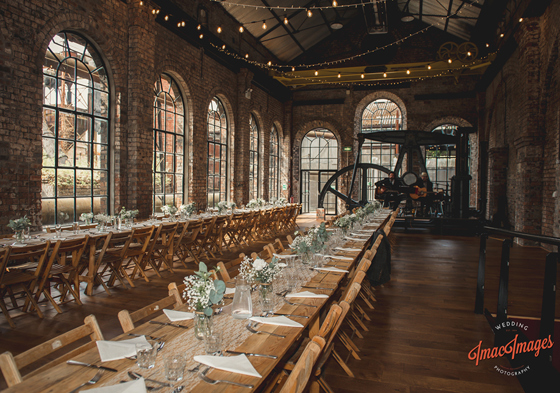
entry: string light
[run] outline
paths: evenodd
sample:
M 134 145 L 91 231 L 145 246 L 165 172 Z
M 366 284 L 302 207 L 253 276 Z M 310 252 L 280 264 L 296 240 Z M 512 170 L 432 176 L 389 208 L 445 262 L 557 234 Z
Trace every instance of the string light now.
M 315 70 L 314 75 L 317 76 L 318 76 L 318 72 L 319 71 Z
M 429 63 L 427 67 L 429 71 L 430 69 L 431 71 L 431 67 L 432 68 L 430 64 Z
M 267 65 L 270 67 L 272 64 L 272 62 L 270 61 L 268 61 Z
M 292 66 L 291 70 L 293 71 L 291 72 L 295 72 L 296 68 Z
M 406 71 L 407 76 L 408 75 L 410 74 L 410 70 L 408 68 Z
M 226 45 L 224 45 L 226 44 L 222 45 L 222 50 L 225 50 L 226 49 Z
M 283 23 L 286 25 L 290 22 L 289 21 L 287 17 L 284 17 Z
M 199 23 L 197 26 L 197 30 L 201 30 L 201 26 Z
M 182 27 L 185 27 L 186 24 L 185 21 L 182 21 L 181 24 Z
M 144 5 L 143 1 L 140 1 L 139 5 L 140 3 L 140 6 L 143 6 Z
M 202 33 L 199 35 L 199 39 L 203 39 L 204 35 Z
M 449 65 L 450 64 L 452 63 L 452 59 L 450 57 L 448 60 Z
M 248 52 L 245 56 L 246 60 L 247 58 L 248 60 L 249 56 Z
M 266 21 L 264 20 L 263 19 L 262 29 L 265 30 L 267 29 Z
M 222 31 L 222 28 L 219 26 L 218 25 L 217 32 L 219 35 Z
M 364 79 L 365 77 L 365 75 L 363 74 L 361 74 L 361 78 Z
M 169 20 L 169 15 L 165 15 L 164 20 L 167 21 Z
M 383 74 L 384 79 L 385 78 L 387 77 L 387 73 L 385 71 Z
M 244 27 L 242 26 L 239 27 L 239 32 L 242 33 L 244 32 Z
M 307 11 L 307 15 L 309 18 L 312 17 L 313 14 L 311 10 L 312 9 L 308 9 Z
M 520 23 L 523 22 L 523 18 L 519 18 L 519 21 Z
M 152 14 L 155 15 L 156 15 L 160 13 L 160 10 L 158 9 L 152 9 Z
M 239 6 L 245 8 L 265 9 L 270 10 L 308 10 L 306 9 L 320 10 L 331 9 L 336 7 L 351 8 L 356 8 L 359 6 L 363 7 L 365 5 L 374 2 L 372 1 L 365 3 L 359 3 L 345 4 L 339 5 L 337 1 L 333 0 L 332 5 L 306 7 L 302 6 L 269 6 L 253 4 L 236 3 L 228 1 L 222 1 L 224 6 Z M 379 3 L 380 1 L 374 1 Z
M 500 36 L 500 38 L 503 38 L 504 37 L 504 33 L 501 33 Z
M 341 72 L 340 74 L 339 72 L 337 77 L 340 79 L 341 77 Z
M 335 7 L 339 6 L 338 5 L 337 1 L 335 0 L 332 1 L 332 6 Z
M 490 46 L 487 42 L 486 45 L 487 48 Z

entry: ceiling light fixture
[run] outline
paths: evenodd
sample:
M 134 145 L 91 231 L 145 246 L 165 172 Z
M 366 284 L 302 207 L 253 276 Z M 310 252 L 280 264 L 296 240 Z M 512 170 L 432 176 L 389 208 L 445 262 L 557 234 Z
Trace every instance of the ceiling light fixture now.
M 343 24 L 338 21 L 335 21 L 331 23 L 330 26 L 333 30 L 337 30 L 342 29 L 343 25 Z
M 405 16 L 401 17 L 401 21 L 405 23 L 408 23 L 414 21 L 414 17 L 411 15 L 403 15 Z
M 312 13 L 311 9 L 308 9 L 307 11 L 307 15 L 308 17 L 312 17 L 313 13 Z
M 286 25 L 290 22 L 289 21 L 287 17 L 284 17 L 283 23 Z
M 267 29 L 266 21 L 264 20 L 263 19 L 262 29 L 265 30 Z

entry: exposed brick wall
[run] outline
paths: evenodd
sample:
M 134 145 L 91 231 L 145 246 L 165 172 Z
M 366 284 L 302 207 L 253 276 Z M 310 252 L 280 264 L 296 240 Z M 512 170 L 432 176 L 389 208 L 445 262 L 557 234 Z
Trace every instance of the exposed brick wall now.
M 41 171 L 42 149 L 41 131 L 42 113 L 42 65 L 47 47 L 53 36 L 62 30 L 75 31 L 87 37 L 99 49 L 109 73 L 111 94 L 112 174 L 111 211 L 122 206 L 139 209 L 144 218 L 152 210 L 152 127 L 153 87 L 156 77 L 164 71 L 173 75 L 186 99 L 186 160 L 189 173 L 186 192 L 189 200 L 197 202 L 199 208 L 206 208 L 207 139 L 206 112 L 211 99 L 217 95 L 224 101 L 230 124 L 230 199 L 245 204 L 242 183 L 248 169 L 248 157 L 237 145 L 243 146 L 248 135 L 248 123 L 241 117 L 254 110 L 262 121 L 261 188 L 262 196 L 267 196 L 269 186 L 266 182 L 268 167 L 267 143 L 273 122 L 277 123 L 284 152 L 289 148 L 291 131 L 284 110 L 284 105 L 251 83 L 252 75 L 240 86 L 237 74 L 208 56 L 201 49 L 194 47 L 156 22 L 149 8 L 134 0 L 124 3 L 118 0 L 85 1 L 58 0 L 47 2 L 36 0 L 13 0 L 1 4 L 0 32 L 0 233 L 8 233 L 7 220 L 31 214 L 36 225 L 41 225 Z M 248 34 L 239 35 L 235 21 L 216 4 L 202 2 L 208 7 L 210 24 L 223 24 L 225 30 L 221 37 L 227 44 L 249 53 L 253 59 L 262 61 L 274 58 Z M 282 160 L 282 181 L 287 182 L 289 160 Z M 199 2 L 185 4 L 185 11 L 194 16 Z M 247 100 L 243 94 L 246 83 L 253 88 L 252 100 Z M 241 106 L 249 111 L 242 115 Z

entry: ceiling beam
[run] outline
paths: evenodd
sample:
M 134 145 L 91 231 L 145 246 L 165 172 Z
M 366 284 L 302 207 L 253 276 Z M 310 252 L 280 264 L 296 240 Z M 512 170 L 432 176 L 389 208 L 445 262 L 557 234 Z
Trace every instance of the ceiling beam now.
M 447 12 L 447 17 L 446 19 L 444 28 L 444 32 L 447 32 L 447 30 L 451 14 L 452 10 L 453 0 L 449 0 L 449 4 Z
M 287 27 L 279 17 L 275 11 L 275 10 L 271 8 L 270 10 L 269 10 L 277 21 L 279 25 L 281 25 L 287 33 L 288 33 L 290 37 L 299 48 L 300 48 L 304 53 L 305 49 L 292 33 L 291 33 Z M 266 7 L 270 7 L 270 6 L 266 0 L 261 0 L 261 1 Z M 261 36 L 260 38 L 259 36 L 259 42 L 260 40 Z
M 333 31 L 333 30 L 324 13 L 323 10 L 319 9 L 319 11 L 323 20 L 324 20 L 325 24 L 329 30 L 329 31 L 332 35 Z
M 423 7 L 423 0 L 420 0 L 419 9 L 419 21 L 422 21 Z
M 273 31 L 278 28 L 284 26 L 283 22 L 272 27 L 259 36 L 255 37 L 259 40 Z M 302 9 L 300 9 L 290 15 L 289 18 L 291 18 L 298 15 L 305 11 Z M 305 9 L 306 8 L 314 4 L 316 0 L 313 0 L 304 5 Z M 265 4 L 264 0 L 263 2 L 262 0 L 263 4 Z M 272 9 L 271 12 L 272 14 Z

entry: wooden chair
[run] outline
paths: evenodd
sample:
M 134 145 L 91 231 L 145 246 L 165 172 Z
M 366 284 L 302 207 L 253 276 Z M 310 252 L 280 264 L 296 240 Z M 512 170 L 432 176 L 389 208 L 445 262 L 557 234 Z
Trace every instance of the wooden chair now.
M 195 251 L 199 260 L 203 256 L 207 259 L 209 259 L 209 255 L 214 258 L 214 254 L 210 251 L 211 247 L 211 235 L 215 226 L 218 217 L 214 216 L 203 220 L 203 226 L 197 236 L 196 241 L 196 246 Z
M 58 284 L 58 288 L 61 303 L 65 302 L 66 295 L 70 293 L 78 305 L 82 305 L 80 298 L 79 278 L 78 269 L 82 256 L 89 242 L 89 235 L 83 238 L 68 240 L 60 240 L 55 243 L 49 259 L 43 266 L 39 265 L 34 272 L 38 283 L 35 293 L 36 302 L 38 302 L 42 294 L 49 300 L 58 313 L 62 313 L 61 309 L 51 293 L 51 287 L 52 283 Z
M 118 314 L 118 318 L 124 333 L 134 329 L 135 327 L 135 323 L 160 312 L 165 308 L 174 308 L 179 305 L 183 305 L 182 301 L 178 301 L 177 297 L 173 294 L 131 313 L 127 310 L 121 310 Z
M 109 232 L 100 236 L 90 236 L 89 241 L 90 253 L 83 252 L 82 260 L 78 268 L 78 274 L 82 277 L 87 275 L 91 280 L 86 289 L 86 294 L 91 295 L 93 294 L 93 286 L 96 284 L 102 285 L 107 294 L 111 295 L 110 290 L 102 278 L 99 269 L 102 263 L 103 258 L 108 247 L 113 233 Z
M 180 261 L 180 247 L 182 242 L 185 237 L 189 232 L 190 225 L 192 221 L 187 221 L 183 222 L 180 222 L 178 225 L 176 233 L 175 233 L 170 252 L 171 256 L 171 266 L 172 268 L 176 257 Z
M 184 299 L 182 295 L 186 287 L 186 284 L 182 284 L 178 285 L 174 282 L 171 282 L 168 286 L 168 294 L 174 296 L 176 299 L 177 305 L 182 304 L 184 304 Z
M 135 287 L 132 281 L 126 272 L 123 267 L 123 261 L 127 250 L 132 240 L 132 232 L 113 232 L 109 238 L 108 236 L 108 243 L 103 253 L 100 257 L 99 268 L 104 265 L 103 270 L 97 276 L 102 280 L 106 272 L 110 272 L 110 277 L 107 282 L 108 286 L 113 286 L 117 279 L 125 289 L 126 288 L 125 279 L 131 287 Z
M 50 241 L 44 244 L 19 247 L 4 248 L 4 255 L 1 260 L 0 271 L 0 307 L 6 317 L 9 324 L 12 328 L 16 327 L 9 314 L 9 310 L 4 301 L 4 297 L 8 294 L 12 303 L 13 309 L 22 308 L 29 302 L 32 304 L 39 317 L 43 319 L 43 315 L 33 295 L 33 290 L 37 283 L 37 276 L 22 269 L 15 268 L 10 266 L 27 266 L 30 268 L 37 268 L 37 266 L 42 265 L 47 257 L 50 246 Z M 21 288 L 25 294 L 25 305 L 18 305 L 14 291 L 17 288 Z
M 152 267 L 160 278 L 159 270 L 164 266 L 169 272 L 174 273 L 172 266 L 173 264 L 173 251 L 175 236 L 179 227 L 179 223 L 167 223 L 165 224 L 161 224 L 157 232 L 157 237 L 155 236 L 155 242 L 151 248 L 150 256 L 146 256 L 146 261 L 149 261 Z M 181 226 L 181 230 L 185 227 Z
M 233 278 L 238 275 L 239 271 L 239 266 L 243 261 L 245 257 L 245 254 L 241 253 L 238 258 L 233 260 L 228 263 L 232 269 L 228 270 L 227 266 L 222 262 L 218 262 L 217 266 L 220 268 L 218 272 L 222 280 L 226 283 L 232 281 Z M 230 273 L 231 270 L 231 275 Z
M 89 314 L 84 320 L 84 324 L 28 350 L 14 357 L 10 352 L 5 352 L 0 355 L 0 368 L 9 387 L 13 386 L 32 376 L 40 373 L 56 365 L 64 362 L 96 346 L 95 341 L 99 340 L 103 340 L 103 336 L 95 317 Z M 21 369 L 61 350 L 69 345 L 77 342 L 85 338 L 89 338 L 89 342 L 64 354 L 36 369 L 23 377 L 20 372 Z
M 131 240 L 127 249 L 123 255 L 123 267 L 122 271 L 126 273 L 126 269 L 134 265 L 133 271 L 129 276 L 132 281 L 138 272 L 140 273 L 146 282 L 150 282 L 144 270 L 144 259 L 149 263 L 151 263 L 150 257 L 145 255 L 153 235 L 153 233 L 156 228 L 152 226 L 150 227 L 138 228 L 132 229 Z M 152 267 L 156 270 L 153 264 Z
M 280 392 L 281 393 L 299 393 L 303 392 L 307 385 L 314 367 L 326 343 L 324 338 L 317 336 L 315 336 L 307 345 L 293 370 L 290 374 Z
M 202 219 L 197 221 L 189 221 L 188 232 L 184 236 L 181 242 L 177 247 L 176 253 L 179 259 L 185 268 L 188 268 L 186 262 L 188 258 L 192 258 L 196 265 L 198 265 L 200 261 L 199 260 L 196 253 L 197 243 L 197 238 L 199 233 L 202 229 L 203 225 Z

